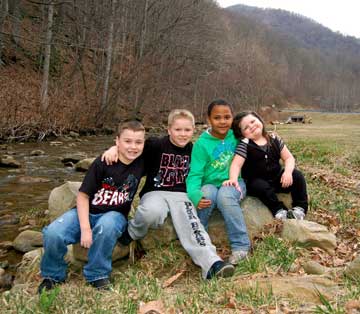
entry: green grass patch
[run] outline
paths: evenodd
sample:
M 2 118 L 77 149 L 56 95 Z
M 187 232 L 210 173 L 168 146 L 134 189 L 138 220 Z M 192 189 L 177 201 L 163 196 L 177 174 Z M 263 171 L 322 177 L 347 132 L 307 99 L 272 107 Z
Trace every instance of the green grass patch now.
M 281 239 L 274 236 L 266 237 L 263 241 L 257 243 L 251 256 L 244 260 L 240 262 L 235 272 L 243 274 L 246 273 L 253 273 L 266 272 L 270 268 L 273 270 L 281 269 L 282 271 L 287 272 L 297 257 L 296 248 L 286 243 Z

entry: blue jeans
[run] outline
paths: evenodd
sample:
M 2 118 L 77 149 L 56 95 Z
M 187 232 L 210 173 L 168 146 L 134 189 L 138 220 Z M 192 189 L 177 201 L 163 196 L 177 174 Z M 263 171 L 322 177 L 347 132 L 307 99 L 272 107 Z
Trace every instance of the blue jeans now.
M 215 207 L 219 209 L 224 219 L 230 244 L 232 251 L 248 251 L 250 248 L 250 243 L 245 222 L 243 215 L 243 212 L 239 204 L 241 200 L 245 197 L 246 191 L 246 187 L 243 180 L 239 180 L 239 184 L 241 188 L 242 194 L 234 187 L 227 187 L 223 186 L 219 187 L 210 184 L 204 185 L 201 189 L 203 193 L 203 197 L 206 199 L 210 199 L 212 203 L 210 207 L 203 209 L 198 209 L 198 216 L 207 231 L 208 227 L 208 221 Z
M 127 226 L 127 220 L 121 213 L 112 211 L 102 214 L 89 214 L 90 224 L 92 230 L 93 242 L 88 252 L 88 262 L 84 267 L 83 273 L 88 282 L 109 277 L 112 269 L 112 253 L 117 241 Z M 67 250 L 67 245 L 76 243 L 80 241 L 81 234 L 78 216 L 76 208 L 73 208 L 55 220 L 48 226 L 43 229 L 44 254 L 41 261 L 40 267 L 42 277 L 52 279 L 60 283 L 66 279 L 66 275 L 67 263 L 63 260 Z

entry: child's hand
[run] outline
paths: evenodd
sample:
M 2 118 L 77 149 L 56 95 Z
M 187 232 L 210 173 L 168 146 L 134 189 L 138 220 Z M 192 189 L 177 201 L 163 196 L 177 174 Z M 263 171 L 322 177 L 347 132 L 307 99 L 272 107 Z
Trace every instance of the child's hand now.
M 230 179 L 225 181 L 221 184 L 224 186 L 234 186 L 237 190 L 241 192 L 241 190 L 239 184 L 237 180 L 230 180 Z
M 293 184 L 293 180 L 292 173 L 289 173 L 285 171 L 282 175 L 281 178 L 280 182 L 281 182 L 283 188 L 286 188 L 292 185 Z
M 86 229 L 88 230 L 82 230 L 81 233 L 81 238 L 80 243 L 82 247 L 86 248 L 90 248 L 90 247 L 92 244 L 92 230 L 90 229 Z
M 112 146 L 112 147 L 105 151 L 102 156 L 101 159 L 101 161 L 106 161 L 104 162 L 108 165 L 111 165 L 116 162 L 118 161 L 118 151 L 117 146 Z
M 211 201 L 211 200 L 203 198 L 199 201 L 197 208 L 200 209 L 204 209 L 210 207 L 212 202 Z

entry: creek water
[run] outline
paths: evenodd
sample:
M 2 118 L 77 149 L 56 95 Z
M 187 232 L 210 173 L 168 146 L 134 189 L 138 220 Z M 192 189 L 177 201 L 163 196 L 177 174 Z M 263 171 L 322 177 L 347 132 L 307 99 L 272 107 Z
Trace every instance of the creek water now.
M 85 172 L 78 172 L 72 167 L 66 167 L 61 161 L 62 157 L 68 154 L 77 153 L 83 153 L 89 158 L 98 156 L 106 149 L 114 144 L 114 136 L 109 136 L 98 136 L 75 138 L 66 138 L 56 139 L 57 145 L 52 142 L 28 143 L 21 143 L 1 145 L 0 156 L 5 154 L 12 155 L 15 159 L 21 163 L 21 168 L 16 169 L 10 168 L 0 168 L 0 242 L 7 241 L 13 241 L 20 232 L 19 228 L 27 224 L 27 222 L 22 220 L 23 215 L 34 209 L 39 209 L 44 213 L 48 208 L 48 198 L 52 189 L 68 181 L 82 181 Z M 7 260 L 11 266 L 20 261 L 22 255 L 14 250 L 3 252 L 0 248 L 0 262 Z M 35 150 L 42 150 L 45 154 L 38 156 L 31 156 L 31 152 Z M 31 178 L 41 178 L 49 182 L 32 182 Z M 35 225 L 31 230 L 40 230 L 40 227 Z

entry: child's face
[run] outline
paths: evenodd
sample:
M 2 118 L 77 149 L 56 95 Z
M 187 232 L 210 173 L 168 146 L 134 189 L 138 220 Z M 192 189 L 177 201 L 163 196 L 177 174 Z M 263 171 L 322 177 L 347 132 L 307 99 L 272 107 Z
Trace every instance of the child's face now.
M 189 119 L 180 117 L 175 119 L 172 124 L 168 129 L 168 133 L 170 137 L 170 141 L 175 145 L 179 147 L 183 147 L 185 146 L 190 142 L 194 132 L 194 128 L 191 120 Z
M 120 136 L 117 136 L 116 141 L 116 145 L 118 149 L 119 160 L 125 164 L 129 164 L 133 161 L 140 156 L 143 151 L 145 139 L 145 135 L 144 131 L 135 131 L 128 129 L 124 129 Z
M 239 125 L 242 134 L 245 138 L 252 139 L 256 139 L 262 136 L 263 129 L 263 125 L 261 121 L 256 117 L 250 114 L 250 115 L 245 116 L 241 121 Z
M 211 135 L 212 135 L 217 138 L 224 139 L 231 126 L 233 120 L 233 116 L 231 110 L 229 106 L 219 105 L 215 105 L 217 106 L 214 106 L 209 117 L 208 118 L 208 122 L 211 126 Z

